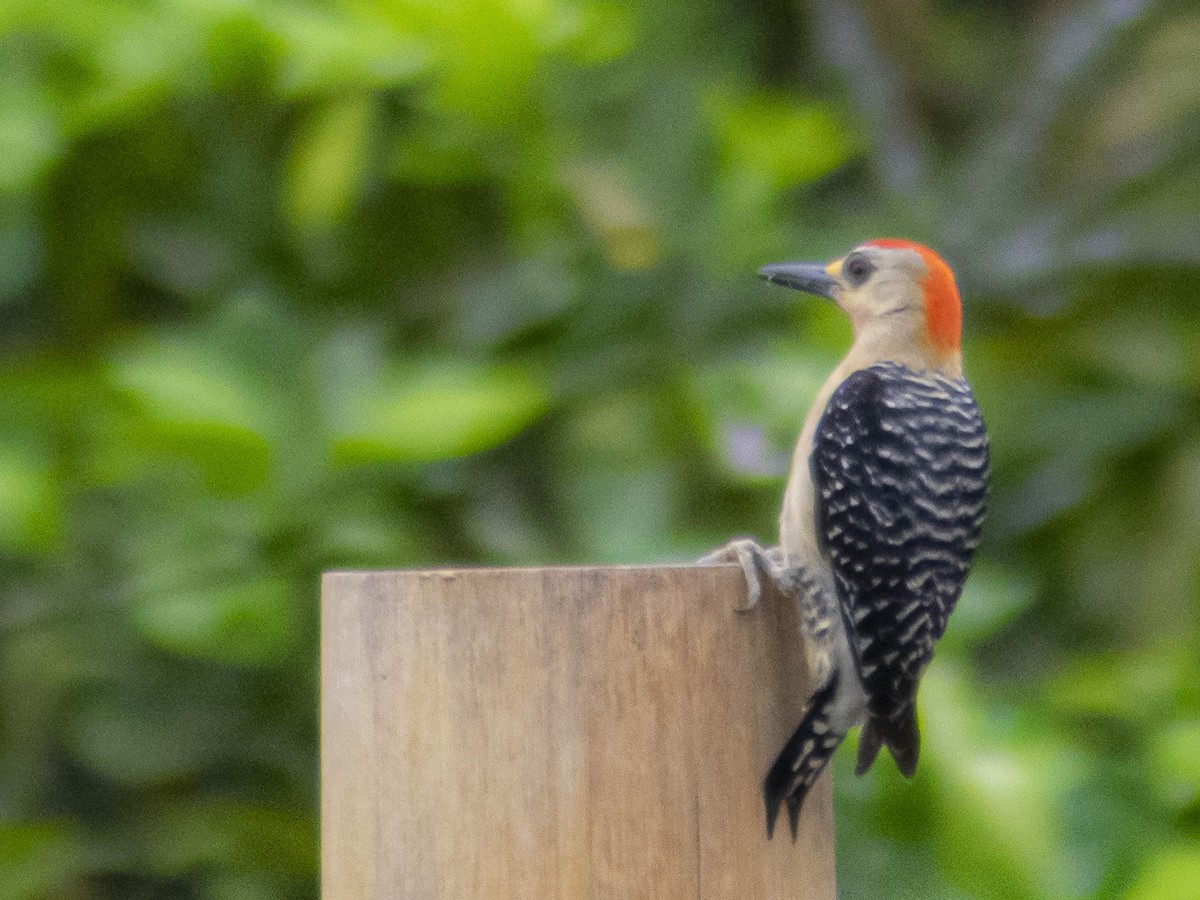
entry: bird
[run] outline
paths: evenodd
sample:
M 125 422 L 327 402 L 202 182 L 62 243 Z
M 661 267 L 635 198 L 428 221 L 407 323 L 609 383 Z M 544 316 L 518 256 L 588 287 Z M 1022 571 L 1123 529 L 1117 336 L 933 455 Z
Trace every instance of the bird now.
M 733 540 L 701 561 L 740 563 L 747 581 L 747 610 L 757 605 L 766 583 L 798 604 L 812 690 L 796 729 L 768 770 L 762 786 L 768 840 L 773 836 L 780 807 L 786 807 L 794 842 L 805 796 L 851 728 L 861 726 L 855 775 L 865 774 L 885 746 L 906 779 L 917 771 L 920 739 L 916 709 L 918 684 L 964 587 L 985 519 L 990 467 L 987 431 L 961 362 L 962 304 L 952 269 L 934 250 L 902 238 L 870 239 L 829 263 L 786 263 L 763 266 L 759 275 L 769 282 L 833 301 L 850 320 L 853 336 L 850 349 L 819 390 L 799 434 L 780 511 L 778 545 L 766 549 L 747 537 Z

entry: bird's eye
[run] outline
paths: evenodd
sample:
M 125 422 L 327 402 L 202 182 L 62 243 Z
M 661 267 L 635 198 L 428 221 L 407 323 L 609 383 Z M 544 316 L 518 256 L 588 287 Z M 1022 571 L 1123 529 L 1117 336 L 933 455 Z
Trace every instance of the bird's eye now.
M 866 259 L 860 256 L 851 256 L 843 266 L 843 274 L 847 282 L 852 286 L 857 287 L 866 282 L 874 270 L 874 266 Z

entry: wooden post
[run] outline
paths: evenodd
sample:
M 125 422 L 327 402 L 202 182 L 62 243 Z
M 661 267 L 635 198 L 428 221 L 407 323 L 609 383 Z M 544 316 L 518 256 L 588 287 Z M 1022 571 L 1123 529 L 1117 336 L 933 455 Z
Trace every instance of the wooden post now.
M 832 805 L 827 775 L 807 799 L 796 845 L 788 834 L 785 814 L 774 842 L 766 841 L 760 786 L 767 767 L 798 721 L 806 695 L 794 610 L 772 597 L 748 614 L 733 610 L 746 597 L 742 574 L 734 565 L 328 573 L 322 585 L 322 879 L 324 900 L 607 898 L 820 898 L 834 898 Z

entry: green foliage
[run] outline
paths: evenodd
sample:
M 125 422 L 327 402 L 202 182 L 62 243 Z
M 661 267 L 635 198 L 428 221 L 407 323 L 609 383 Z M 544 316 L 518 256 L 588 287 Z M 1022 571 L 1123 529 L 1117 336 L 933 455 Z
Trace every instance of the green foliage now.
M 922 691 L 923 762 L 908 784 L 885 762 L 857 781 L 850 747 L 835 761 L 840 883 L 846 897 L 981 898 L 1192 898 L 1200 879 L 1200 312 L 1200 19 L 1186 3 L 817 3 L 582 0 L 105 0 L 5 0 L 0 7 L 0 691 L 0 897 L 316 897 L 317 584 L 322 569 L 450 563 L 642 562 L 692 558 L 737 532 L 770 539 L 791 444 L 809 400 L 849 337 L 838 312 L 755 282 L 757 265 L 784 258 L 827 258 L 868 237 L 895 233 L 932 243 L 954 264 L 967 301 L 967 365 L 993 436 L 995 484 L 981 559 Z

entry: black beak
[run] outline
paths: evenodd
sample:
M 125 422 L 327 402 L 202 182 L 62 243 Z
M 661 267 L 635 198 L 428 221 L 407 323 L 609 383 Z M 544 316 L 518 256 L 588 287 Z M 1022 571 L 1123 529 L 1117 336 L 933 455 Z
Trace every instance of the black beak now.
M 825 265 L 818 263 L 781 263 L 766 265 L 759 270 L 759 275 L 769 282 L 833 300 L 837 281 L 826 270 Z

